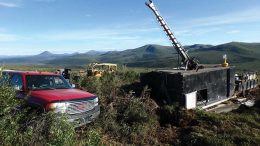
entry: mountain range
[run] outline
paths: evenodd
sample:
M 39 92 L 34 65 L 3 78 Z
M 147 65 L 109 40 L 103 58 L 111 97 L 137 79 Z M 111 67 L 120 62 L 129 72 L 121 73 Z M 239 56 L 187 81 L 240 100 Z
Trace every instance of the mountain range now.
M 101 52 L 92 50 L 88 52 L 84 53 L 62 54 L 54 54 L 47 51 L 40 53 L 42 54 L 27 56 L 16 56 L 12 57 L 0 56 L 0 63 L 5 64 L 42 64 L 49 65 L 72 66 L 82 66 L 92 62 L 107 62 L 111 63 L 124 64 L 131 67 L 156 67 L 154 68 L 173 67 L 178 64 L 178 56 L 174 48 L 170 46 L 152 45 L 146 45 L 138 48 L 121 51 L 117 51 Z M 228 43 L 214 46 L 210 45 L 197 44 L 189 46 L 183 46 L 188 50 L 188 54 L 192 57 L 196 57 L 200 63 L 205 64 L 220 64 L 224 61 L 222 55 L 227 54 L 229 63 L 237 66 L 241 69 L 260 69 L 260 43 L 251 43 L 233 42 Z

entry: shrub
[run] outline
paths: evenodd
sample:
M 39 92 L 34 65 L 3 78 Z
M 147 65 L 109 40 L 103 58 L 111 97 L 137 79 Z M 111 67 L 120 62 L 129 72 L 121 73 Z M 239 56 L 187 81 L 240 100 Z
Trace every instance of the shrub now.
M 16 144 L 23 145 L 74 145 L 75 143 L 76 137 L 74 129 L 71 124 L 67 122 L 65 117 L 59 117 L 53 113 L 40 113 L 31 108 L 25 106 L 22 100 L 18 100 L 15 98 L 15 94 L 14 90 L 8 87 L 4 86 L 0 86 L 0 103 L 1 101 L 0 110 L 0 145 L 18 145 Z
M 20 117 L 18 116 L 14 116 L 15 112 L 14 111 L 15 107 L 19 105 L 18 104 L 19 102 L 13 97 L 15 97 L 14 90 L 8 87 L 4 86 L 0 86 L 0 128 L 0 145 L 13 145 L 17 139 L 19 135 L 17 131 L 18 131 L 19 127 L 18 122 Z
M 182 108 L 177 104 L 175 105 L 166 105 L 160 108 L 159 112 L 160 116 L 160 122 L 162 126 L 166 126 L 167 124 L 171 124 L 171 125 L 183 127 L 189 125 L 189 124 L 193 124 L 194 120 L 194 116 L 195 116 L 193 112 L 192 111 L 188 111 Z
M 113 101 L 114 99 L 118 94 L 118 89 L 121 85 L 122 83 L 118 76 L 117 76 L 114 74 L 105 74 L 100 78 L 101 84 L 101 92 L 100 96 L 104 97 L 107 103 L 109 103 Z
M 120 72 L 117 74 L 120 78 L 125 84 L 134 83 L 134 82 L 139 81 L 140 73 L 137 72 L 132 70 L 127 70 L 129 71 Z
M 87 91 L 92 93 L 99 94 L 101 93 L 101 83 L 99 78 L 92 76 L 83 76 L 80 82 L 80 86 L 82 87 Z
M 123 121 L 122 122 L 127 124 L 132 125 L 135 123 L 141 123 L 141 124 L 145 123 L 149 121 L 149 116 L 145 109 L 145 108 L 142 102 L 139 102 L 141 101 L 137 99 L 133 99 L 124 104 L 121 104 L 119 108 L 119 113 L 121 113 L 120 117 Z
M 94 129 L 93 130 L 89 130 L 87 133 L 87 137 L 85 145 L 90 146 L 96 146 L 100 145 L 101 141 L 101 139 L 100 130 Z

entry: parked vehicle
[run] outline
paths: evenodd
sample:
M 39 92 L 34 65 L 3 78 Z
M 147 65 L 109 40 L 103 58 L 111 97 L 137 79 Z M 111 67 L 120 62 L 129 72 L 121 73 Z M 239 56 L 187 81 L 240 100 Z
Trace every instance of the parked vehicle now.
M 28 105 L 35 108 L 40 109 L 44 112 L 49 112 L 51 111 L 56 113 L 60 113 L 64 114 L 68 116 L 68 121 L 72 122 L 76 127 L 92 122 L 96 118 L 97 118 L 100 113 L 100 108 L 98 102 L 98 98 L 96 95 L 80 90 L 72 88 L 70 84 L 66 81 L 62 75 L 53 73 L 43 72 L 36 72 L 18 71 L 6 70 L 2 72 L 3 76 L 3 80 L 8 78 L 8 82 L 11 86 L 15 88 L 16 92 L 16 97 L 20 99 L 24 99 Z
M 101 77 L 105 72 L 108 73 L 113 73 L 117 71 L 117 64 L 105 63 L 92 63 L 88 65 L 87 74 L 88 76 L 92 76 Z

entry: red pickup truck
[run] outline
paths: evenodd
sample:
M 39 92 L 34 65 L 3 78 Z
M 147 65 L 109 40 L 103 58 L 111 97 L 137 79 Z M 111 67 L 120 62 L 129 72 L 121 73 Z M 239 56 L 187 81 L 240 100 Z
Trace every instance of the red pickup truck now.
M 17 98 L 25 99 L 29 106 L 35 107 L 45 112 L 52 111 L 56 113 L 60 113 L 68 115 L 68 120 L 73 123 L 77 127 L 89 123 L 99 116 L 100 112 L 100 108 L 98 104 L 98 97 L 90 93 L 80 90 L 72 88 L 72 87 L 61 75 L 53 73 L 43 72 L 16 71 L 10 70 L 6 70 L 2 72 L 2 78 L 7 78 L 10 85 L 15 88 Z

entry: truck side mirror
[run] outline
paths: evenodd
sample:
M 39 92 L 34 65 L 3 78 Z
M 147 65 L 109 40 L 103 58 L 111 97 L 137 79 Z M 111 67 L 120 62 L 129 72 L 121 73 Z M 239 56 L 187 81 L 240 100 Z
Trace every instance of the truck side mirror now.
M 14 89 L 17 91 L 23 91 L 23 87 L 20 85 L 14 85 Z
M 76 88 L 76 85 L 75 84 L 71 84 L 72 88 Z

